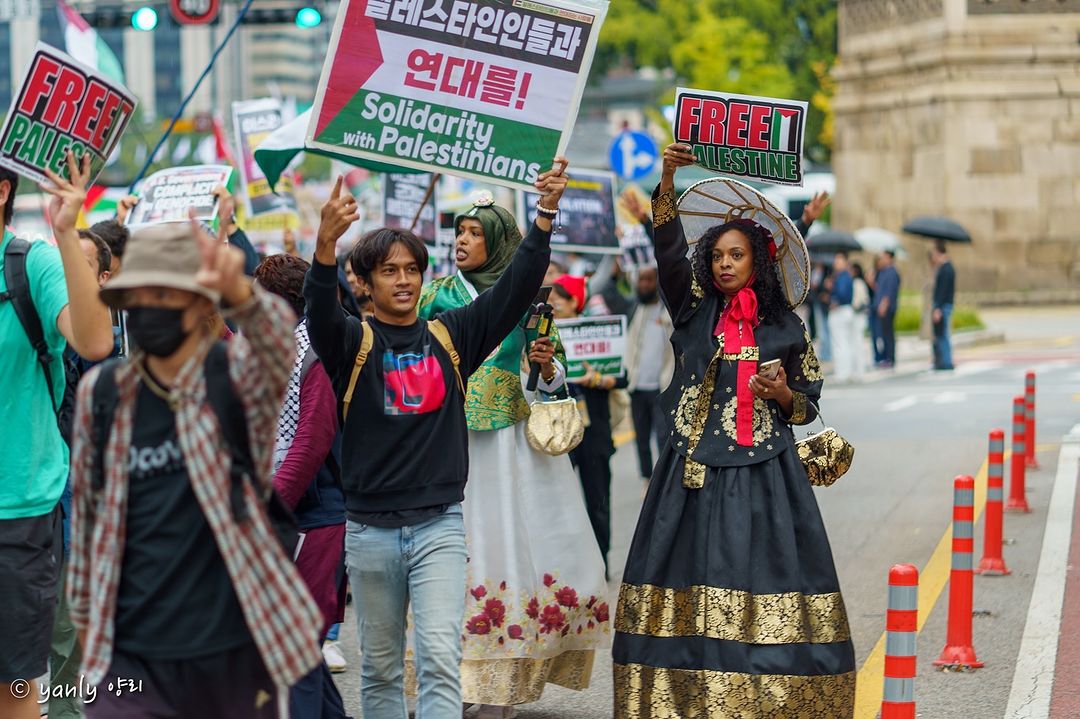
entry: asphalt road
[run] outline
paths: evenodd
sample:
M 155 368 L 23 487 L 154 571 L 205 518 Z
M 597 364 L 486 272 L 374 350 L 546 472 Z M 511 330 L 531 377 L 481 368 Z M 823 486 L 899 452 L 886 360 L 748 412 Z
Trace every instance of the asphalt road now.
M 972 674 L 941 674 L 928 666 L 945 642 L 946 587 L 920 637 L 919 716 L 934 719 L 1001 717 L 1004 709 L 1042 537 L 1042 525 L 1056 458 L 1055 444 L 1080 418 L 1080 311 L 1063 309 L 983 313 L 989 327 L 1005 332 L 1006 343 L 958 352 L 956 372 L 933 373 L 908 366 L 861 384 L 826 387 L 821 406 L 825 419 L 857 446 L 852 470 L 832 488 L 818 490 L 818 498 L 829 533 L 850 619 L 858 663 L 861 667 L 884 631 L 888 566 L 905 561 L 923 568 L 951 524 L 952 480 L 958 474 L 976 475 L 985 460 L 988 430 L 1010 427 L 1012 397 L 1022 393 L 1024 372 L 1033 368 L 1038 374 L 1038 437 L 1044 469 L 1028 479 L 1033 514 L 1006 520 L 1006 537 L 1014 540 L 1005 553 L 1014 576 L 996 580 L 977 578 L 975 607 L 989 611 L 976 617 L 975 642 L 988 668 Z M 592 687 L 581 693 L 550 687 L 540 702 L 520 708 L 521 719 L 608 719 L 612 716 L 610 656 L 598 654 Z M 613 459 L 613 546 L 610 558 L 613 574 L 623 565 L 639 510 L 642 490 L 631 445 L 623 445 Z M 341 640 L 351 667 L 336 677 L 350 710 L 359 718 L 359 676 L 354 621 L 351 612 Z M 610 586 L 613 601 L 619 588 L 617 575 Z M 977 549 L 981 548 L 982 522 L 976 529 Z M 864 711 L 857 719 L 875 716 Z

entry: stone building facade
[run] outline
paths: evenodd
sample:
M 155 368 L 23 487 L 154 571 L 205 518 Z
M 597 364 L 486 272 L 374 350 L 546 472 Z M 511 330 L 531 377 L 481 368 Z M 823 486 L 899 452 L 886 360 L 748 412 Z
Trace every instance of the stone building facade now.
M 833 225 L 846 229 L 878 225 L 898 232 L 904 221 L 918 215 L 946 215 L 966 226 L 975 244 L 951 248 L 961 290 L 969 296 L 1073 296 L 1080 287 L 1080 0 L 840 0 L 840 52 L 836 70 L 834 170 L 837 182 Z M 908 238 L 907 278 L 926 277 L 925 243 Z

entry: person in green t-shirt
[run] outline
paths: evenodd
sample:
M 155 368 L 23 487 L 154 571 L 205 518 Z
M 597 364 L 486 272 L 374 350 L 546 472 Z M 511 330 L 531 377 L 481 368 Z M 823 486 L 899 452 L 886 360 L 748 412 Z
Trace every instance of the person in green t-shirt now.
M 39 709 L 34 678 L 46 673 L 60 564 L 54 541 L 60 519 L 57 507 L 68 473 L 68 450 L 57 426 L 56 408 L 64 393 L 65 376 L 62 355 L 67 344 L 88 359 L 103 359 L 112 351 L 113 343 L 109 310 L 99 298 L 97 278 L 85 259 L 75 226 L 90 177 L 89 155 L 78 161 L 69 153 L 67 160 L 69 181 L 49 172 L 50 184 L 40 188 L 52 196 L 49 213 L 57 247 L 41 242 L 34 243 L 25 258 L 31 298 L 39 316 L 50 355 L 51 388 L 47 386 L 43 369 L 9 298 L 3 272 L 6 251 L 15 235 L 6 228 L 11 223 L 18 176 L 0 168 L 0 204 L 5 228 L 0 245 L 0 373 L 6 388 L 0 395 L 0 545 L 0 595 L 6 599 L 0 619 L 0 707 L 0 716 L 13 719 L 37 718 Z

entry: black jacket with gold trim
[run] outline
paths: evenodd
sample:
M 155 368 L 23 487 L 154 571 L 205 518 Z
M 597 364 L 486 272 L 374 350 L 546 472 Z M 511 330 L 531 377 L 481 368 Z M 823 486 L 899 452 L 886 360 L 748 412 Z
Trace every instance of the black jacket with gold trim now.
M 805 326 L 793 311 L 786 311 L 779 322 L 761 323 L 753 330 L 757 347 L 744 347 L 740 354 L 723 353 L 723 338 L 714 334 L 722 306 L 722 298 L 713 292 L 703 292 L 693 277 L 687 241 L 676 213 L 674 191 L 653 196 L 655 244 L 661 294 L 673 320 L 674 330 L 671 341 L 675 354 L 675 376 L 661 398 L 675 451 L 688 458 L 687 475 L 694 473 L 690 465 L 713 467 L 743 466 L 759 463 L 795 447 L 791 425 L 806 425 L 816 418 L 823 377 Z M 761 363 L 780 358 L 794 396 L 792 417 L 785 417 L 776 401 L 754 400 L 753 447 L 737 445 L 736 421 L 738 360 L 745 359 Z

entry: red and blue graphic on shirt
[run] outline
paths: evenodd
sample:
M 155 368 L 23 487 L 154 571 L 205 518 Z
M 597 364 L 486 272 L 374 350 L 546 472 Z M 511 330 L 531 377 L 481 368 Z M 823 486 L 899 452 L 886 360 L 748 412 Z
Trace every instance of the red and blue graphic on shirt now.
M 383 357 L 384 379 L 384 410 L 386 415 L 423 414 L 438 410 L 443 404 L 446 394 L 446 389 L 442 367 L 431 353 L 430 345 L 425 345 L 422 353 L 411 352 L 396 355 L 387 349 Z

